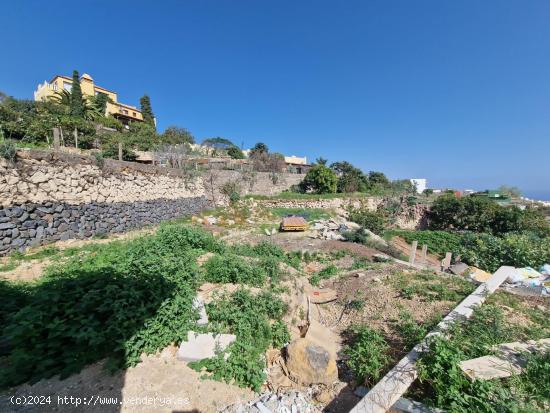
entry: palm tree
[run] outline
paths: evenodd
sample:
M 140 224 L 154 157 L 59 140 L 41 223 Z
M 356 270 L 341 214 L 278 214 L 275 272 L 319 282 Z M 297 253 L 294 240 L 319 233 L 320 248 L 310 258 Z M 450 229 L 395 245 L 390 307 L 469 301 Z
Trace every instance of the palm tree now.
M 48 98 L 52 101 L 57 104 L 62 108 L 65 115 L 70 115 L 71 101 L 73 98 L 72 94 L 66 90 L 59 91 L 55 92 L 56 93 Z M 82 97 L 82 101 L 84 109 L 84 114 L 83 118 L 88 121 L 92 121 L 96 120 L 101 117 L 104 116 L 96 105 L 93 104 L 93 99 Z M 75 124 L 73 132 L 75 140 L 75 147 L 78 148 L 78 129 Z M 62 129 L 60 126 L 61 135 L 61 139 L 64 140 Z

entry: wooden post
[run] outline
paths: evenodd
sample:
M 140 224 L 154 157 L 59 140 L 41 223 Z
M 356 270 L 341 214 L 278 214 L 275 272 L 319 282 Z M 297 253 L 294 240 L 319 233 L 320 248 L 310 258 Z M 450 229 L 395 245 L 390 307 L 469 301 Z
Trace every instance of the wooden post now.
M 418 242 L 416 239 L 415 241 L 413 241 L 409 258 L 409 262 L 410 264 L 414 264 L 415 263 L 416 255 L 417 250 Z
M 425 243 L 422 247 L 421 258 L 423 264 L 427 264 L 427 248 L 428 248 L 426 244 Z
M 452 254 L 451 252 L 447 252 L 443 261 L 442 262 L 442 269 L 443 271 L 447 270 L 450 266 L 451 264 Z
M 58 151 L 60 146 L 60 131 L 58 127 L 54 127 L 53 130 L 53 146 L 54 150 Z
M 118 145 L 118 160 L 121 161 L 123 160 L 123 147 L 121 142 L 119 142 Z

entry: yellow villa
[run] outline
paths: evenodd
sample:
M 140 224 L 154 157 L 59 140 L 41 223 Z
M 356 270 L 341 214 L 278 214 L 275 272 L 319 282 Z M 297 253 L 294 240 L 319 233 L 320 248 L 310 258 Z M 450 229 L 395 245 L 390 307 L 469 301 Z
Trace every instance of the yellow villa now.
M 124 124 L 128 124 L 129 121 L 143 121 L 143 117 L 141 112 L 138 108 L 118 102 L 117 93 L 99 86 L 95 84 L 93 78 L 88 74 L 83 74 L 80 79 L 81 90 L 84 96 L 94 96 L 100 94 L 104 94 L 108 96 L 111 101 L 107 103 L 106 114 L 110 114 Z M 38 86 L 34 94 L 35 101 L 44 101 L 49 97 L 55 95 L 56 92 L 64 90 L 70 91 L 72 86 L 72 77 L 57 75 L 50 81 L 46 81 Z

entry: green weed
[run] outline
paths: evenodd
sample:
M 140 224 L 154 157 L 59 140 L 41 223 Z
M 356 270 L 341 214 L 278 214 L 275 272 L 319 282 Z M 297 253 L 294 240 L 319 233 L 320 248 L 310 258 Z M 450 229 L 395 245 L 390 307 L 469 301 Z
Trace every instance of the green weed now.
M 344 353 L 347 357 L 346 363 L 356 377 L 358 383 L 369 386 L 377 382 L 390 360 L 387 354 L 389 347 L 386 341 L 382 335 L 374 330 L 366 326 L 354 326 L 349 330 L 352 336 L 351 343 L 344 348 Z

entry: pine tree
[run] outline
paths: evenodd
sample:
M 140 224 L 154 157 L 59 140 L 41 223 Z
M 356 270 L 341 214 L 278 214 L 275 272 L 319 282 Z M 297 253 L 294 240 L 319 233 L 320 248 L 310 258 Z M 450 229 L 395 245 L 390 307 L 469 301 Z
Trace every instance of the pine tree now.
M 84 118 L 85 111 L 82 92 L 80 84 L 79 75 L 78 70 L 73 70 L 73 76 L 71 90 L 70 112 L 74 117 Z
M 144 122 L 145 122 L 153 126 L 155 126 L 154 116 L 151 105 L 150 99 L 148 95 L 145 95 L 141 97 L 140 102 L 141 110 Z

